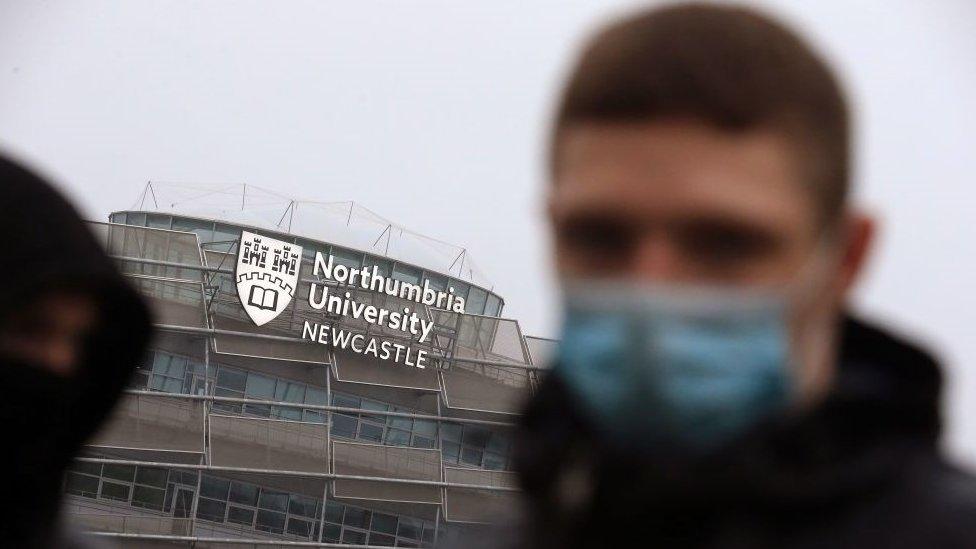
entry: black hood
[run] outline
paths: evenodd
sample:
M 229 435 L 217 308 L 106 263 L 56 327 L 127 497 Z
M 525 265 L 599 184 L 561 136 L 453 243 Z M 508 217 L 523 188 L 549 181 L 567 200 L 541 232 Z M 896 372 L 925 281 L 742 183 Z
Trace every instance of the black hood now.
M 58 507 L 62 472 L 83 443 L 92 436 L 118 399 L 148 341 L 151 326 L 149 312 L 137 293 L 127 284 L 94 236 L 91 228 L 83 222 L 73 207 L 45 181 L 16 163 L 0 157 L 0 230 L 4 259 L 0 273 L 0 322 L 44 293 L 54 290 L 68 290 L 91 295 L 98 308 L 98 325 L 85 344 L 79 372 L 66 383 L 39 373 L 9 357 L 0 356 L 8 398 L 4 408 L 5 464 L 16 469 L 7 469 L 17 503 L 3 515 L 3 540 L 23 540 L 25 546 L 36 532 L 49 531 Z
M 675 462 L 628 450 L 618 450 L 597 437 L 568 395 L 557 376 L 549 376 L 525 412 L 517 438 L 515 465 L 535 516 L 531 520 L 543 531 L 569 530 L 568 538 L 544 546 L 570 546 L 567 540 L 603 540 L 589 529 L 595 525 L 615 523 L 644 524 L 647 530 L 670 531 L 686 542 L 689 528 L 704 540 L 714 534 L 706 529 L 719 526 L 732 510 L 750 516 L 775 515 L 767 524 L 784 524 L 790 517 L 842 512 L 846 506 L 880 492 L 917 460 L 935 459 L 941 430 L 940 397 L 942 383 L 940 369 L 935 359 L 921 348 L 850 316 L 842 320 L 837 374 L 831 391 L 821 404 L 806 413 L 769 422 L 732 445 L 700 461 Z M 565 504 L 566 494 L 585 491 L 587 501 Z M 575 469 L 577 482 L 567 481 L 567 470 Z

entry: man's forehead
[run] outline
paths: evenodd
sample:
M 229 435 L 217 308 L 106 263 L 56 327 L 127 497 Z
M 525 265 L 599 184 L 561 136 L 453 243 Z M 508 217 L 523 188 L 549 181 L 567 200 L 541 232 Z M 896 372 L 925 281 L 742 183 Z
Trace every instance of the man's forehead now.
M 789 224 L 814 222 L 815 205 L 810 192 L 802 183 L 801 173 L 789 141 L 772 132 L 732 133 L 719 131 L 694 122 L 656 122 L 644 124 L 585 125 L 567 129 L 561 138 L 559 160 L 554 170 L 554 183 L 551 187 L 551 203 L 555 212 L 574 210 L 604 210 L 627 214 L 667 217 L 714 215 L 727 217 L 758 218 Z

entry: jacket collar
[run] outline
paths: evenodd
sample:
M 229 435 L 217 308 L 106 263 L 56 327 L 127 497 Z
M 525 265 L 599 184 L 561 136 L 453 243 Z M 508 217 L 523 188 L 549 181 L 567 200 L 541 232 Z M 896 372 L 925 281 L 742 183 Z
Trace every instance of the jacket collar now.
M 701 463 L 660 461 L 658 456 L 619 452 L 594 439 L 591 429 L 556 377 L 546 380 L 525 414 L 516 449 L 516 465 L 526 492 L 551 492 L 566 467 L 584 467 L 595 480 L 597 493 L 626 490 L 646 505 L 651 494 L 670 507 L 679 499 L 691 505 L 745 503 L 773 506 L 820 505 L 856 494 L 868 494 L 882 488 L 917 456 L 934 456 L 941 431 L 940 399 L 942 379 L 937 361 L 920 347 L 864 321 L 845 314 L 841 321 L 837 371 L 831 391 L 819 405 L 800 415 L 776 420 Z

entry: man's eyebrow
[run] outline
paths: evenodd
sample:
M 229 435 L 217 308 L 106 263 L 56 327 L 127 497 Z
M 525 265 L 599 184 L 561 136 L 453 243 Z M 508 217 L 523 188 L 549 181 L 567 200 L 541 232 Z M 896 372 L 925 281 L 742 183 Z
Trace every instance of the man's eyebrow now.
M 674 220 L 670 224 L 680 229 L 695 228 L 705 228 L 753 232 L 774 235 L 782 233 L 783 227 L 767 218 L 758 218 L 726 212 L 719 213 L 695 215 Z

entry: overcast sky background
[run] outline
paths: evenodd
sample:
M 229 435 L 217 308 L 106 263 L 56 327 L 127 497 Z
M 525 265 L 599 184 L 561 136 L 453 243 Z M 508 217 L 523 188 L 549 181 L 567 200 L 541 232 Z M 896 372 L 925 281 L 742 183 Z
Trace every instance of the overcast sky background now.
M 110 211 L 131 207 L 148 180 L 254 184 L 297 197 L 321 200 L 354 200 L 410 228 L 467 247 L 507 302 L 505 315 L 520 319 L 525 333 L 555 336 L 554 302 L 542 212 L 544 134 L 559 81 L 582 38 L 602 21 L 635 3 L 603 1 L 366 2 L 284 1 L 130 2 L 21 0 L 0 3 L 0 147 L 21 157 L 53 177 L 91 219 L 104 220 Z M 882 217 L 880 245 L 856 300 L 860 310 L 882 318 L 938 348 L 949 366 L 950 448 L 976 463 L 976 350 L 972 314 L 976 307 L 976 261 L 973 257 L 976 158 L 972 134 L 976 119 L 976 4 L 967 0 L 830 2 L 763 1 L 805 33 L 837 64 L 857 109 L 859 201 Z

